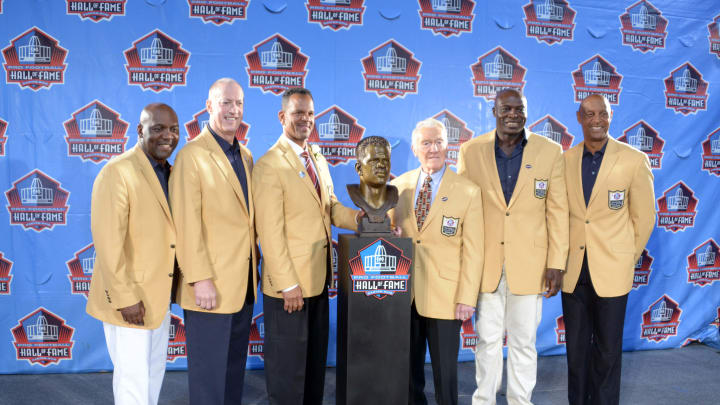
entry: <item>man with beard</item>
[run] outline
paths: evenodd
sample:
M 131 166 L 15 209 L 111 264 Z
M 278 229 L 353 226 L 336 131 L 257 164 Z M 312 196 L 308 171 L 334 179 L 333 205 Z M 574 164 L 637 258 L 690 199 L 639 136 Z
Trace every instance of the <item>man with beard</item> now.
M 174 274 L 176 233 L 168 201 L 168 182 L 170 167 L 166 159 L 173 153 L 179 138 L 178 118 L 173 109 L 166 104 L 149 104 L 143 109 L 137 129 L 138 141 L 136 146 L 108 162 L 100 171 L 93 186 L 91 209 L 91 227 L 95 251 L 95 263 L 86 311 L 92 316 L 102 321 L 109 354 L 113 364 L 113 391 L 115 404 L 157 404 L 165 371 L 170 321 L 169 307 Z
M 253 160 L 249 150 L 238 142 L 236 134 L 243 118 L 243 89 L 234 79 L 223 78 L 216 81 L 210 88 L 206 105 L 210 118 L 208 125 L 178 153 L 170 187 L 170 192 L 178 237 L 177 255 L 182 274 L 177 298 L 184 311 L 187 339 L 190 404 L 230 404 L 241 403 L 249 334 L 257 284 L 257 249 L 255 234 L 251 179 Z
M 256 208 L 257 230 L 263 252 L 263 306 L 265 321 L 264 357 L 267 388 L 270 404 L 322 404 L 327 353 L 329 320 L 328 303 L 328 284 L 332 282 L 331 265 L 332 234 L 330 224 L 355 231 L 359 212 L 343 206 L 336 199 L 327 163 L 318 148 L 309 146 L 307 140 L 314 127 L 314 104 L 311 92 L 304 88 L 291 88 L 282 95 L 282 110 L 277 114 L 284 131 L 277 141 L 258 161 L 253 176 L 254 203 Z
M 595 94 L 583 99 L 577 112 L 577 121 L 582 126 L 584 141 L 565 152 L 566 174 L 570 212 L 570 251 L 562 297 L 562 302 L 565 325 L 568 368 L 568 397 L 570 405 L 603 404 L 619 404 L 623 331 L 627 299 L 633 283 L 634 267 L 649 238 L 655 224 L 655 201 L 652 174 L 649 161 L 645 154 L 609 136 L 608 130 L 613 117 L 609 102 L 602 95 Z
M 480 296 L 478 300 L 477 325 L 478 341 L 475 354 L 477 388 L 473 395 L 473 404 L 495 404 L 503 373 L 503 338 L 507 331 L 508 360 L 507 400 L 509 404 L 530 404 L 532 392 L 536 381 L 537 355 L 535 347 L 536 333 L 541 318 L 542 296 L 552 297 L 560 290 L 568 252 L 568 207 L 561 145 L 525 129 L 526 117 L 526 100 L 518 90 L 510 89 L 497 92 L 493 113 L 496 119 L 496 129 L 467 142 L 460 148 L 457 171 L 481 187 L 484 212 L 484 265 Z

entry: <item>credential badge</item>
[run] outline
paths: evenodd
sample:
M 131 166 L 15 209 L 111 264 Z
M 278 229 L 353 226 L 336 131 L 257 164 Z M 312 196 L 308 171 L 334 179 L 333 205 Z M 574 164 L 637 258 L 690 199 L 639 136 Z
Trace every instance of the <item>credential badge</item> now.
M 548 183 L 548 179 L 535 179 L 534 196 L 537 198 L 541 199 L 545 199 L 547 196 Z
M 617 191 L 608 191 L 608 204 L 609 208 L 613 210 L 617 210 L 621 209 L 624 205 L 625 199 L 625 190 Z
M 449 236 L 454 236 L 456 235 L 459 222 L 459 218 L 447 217 L 443 216 L 442 221 L 442 226 L 441 231 L 442 235 Z

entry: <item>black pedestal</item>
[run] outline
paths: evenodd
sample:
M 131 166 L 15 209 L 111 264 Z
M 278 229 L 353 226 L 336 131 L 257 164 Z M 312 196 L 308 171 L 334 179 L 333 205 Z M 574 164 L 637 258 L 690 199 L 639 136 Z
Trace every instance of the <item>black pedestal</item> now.
M 338 278 L 338 322 L 336 404 L 341 405 L 371 404 L 376 405 L 386 404 L 391 405 L 408 403 L 409 377 L 409 359 L 411 292 L 410 276 L 412 268 L 413 248 L 412 239 L 383 236 L 358 236 L 354 234 L 340 234 L 339 239 Z

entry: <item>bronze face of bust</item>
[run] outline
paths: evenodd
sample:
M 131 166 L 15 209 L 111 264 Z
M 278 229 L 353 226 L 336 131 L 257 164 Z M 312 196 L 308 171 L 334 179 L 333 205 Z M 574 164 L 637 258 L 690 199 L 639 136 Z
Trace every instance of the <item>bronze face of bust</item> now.
M 359 225 L 359 234 L 390 234 L 390 221 L 385 214 L 397 204 L 398 196 L 397 189 L 393 186 L 386 184 L 390 176 L 390 163 L 391 149 L 387 139 L 377 136 L 371 136 L 361 140 L 356 147 L 356 156 L 357 162 L 355 167 L 360 179 L 360 184 L 347 185 L 348 193 L 352 201 L 366 213 Z

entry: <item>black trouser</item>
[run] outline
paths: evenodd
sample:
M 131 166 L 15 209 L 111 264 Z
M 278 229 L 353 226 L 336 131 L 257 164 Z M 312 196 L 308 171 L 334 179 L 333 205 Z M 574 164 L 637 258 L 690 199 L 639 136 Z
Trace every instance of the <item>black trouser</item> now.
M 462 321 L 430 318 L 419 315 L 413 302 L 411 311 L 410 348 L 410 388 L 408 402 L 412 405 L 424 405 L 428 403 L 424 393 L 425 380 L 424 375 L 424 370 L 426 347 L 427 342 L 430 352 L 435 390 L 435 400 L 440 405 L 454 405 L 458 403 L 457 360 L 459 345 L 459 333 Z
M 621 379 L 622 339 L 626 307 L 628 294 L 616 297 L 599 297 L 592 286 L 587 263 L 587 256 L 585 256 L 577 286 L 572 294 L 562 293 L 562 303 L 566 334 L 566 342 L 568 369 L 568 397 L 570 405 L 608 405 L 619 404 L 620 383 Z
M 322 405 L 327 355 L 329 322 L 327 286 L 320 295 L 303 299 L 304 303 L 302 310 L 290 314 L 284 310 L 284 299 L 263 295 L 265 331 L 264 350 L 265 372 L 269 403 L 273 405 L 294 405 L 301 404 L 310 405 Z

